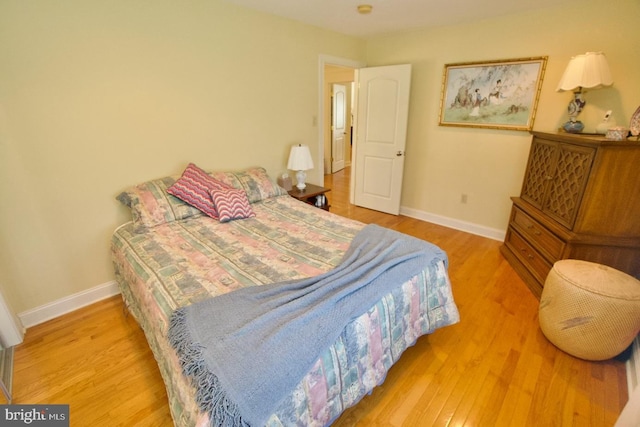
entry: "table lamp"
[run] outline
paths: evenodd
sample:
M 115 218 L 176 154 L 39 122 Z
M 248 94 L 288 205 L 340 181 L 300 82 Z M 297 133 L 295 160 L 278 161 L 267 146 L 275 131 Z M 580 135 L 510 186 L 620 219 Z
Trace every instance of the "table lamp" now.
M 591 89 L 600 88 L 613 85 L 613 81 L 605 55 L 601 52 L 588 52 L 584 54 L 572 57 L 566 68 L 557 88 L 557 92 L 568 91 L 574 91 L 574 97 L 568 105 L 569 119 L 563 126 L 564 131 L 571 133 L 580 133 L 584 128 L 583 123 L 577 120 L 577 116 L 583 109 L 586 102 L 582 97 L 583 89 Z
M 300 191 L 304 190 L 306 186 L 305 182 L 306 178 L 306 170 L 313 169 L 314 166 L 309 147 L 305 145 L 298 144 L 293 146 L 291 149 L 288 161 L 288 169 L 296 171 L 296 178 L 297 182 L 296 186 Z

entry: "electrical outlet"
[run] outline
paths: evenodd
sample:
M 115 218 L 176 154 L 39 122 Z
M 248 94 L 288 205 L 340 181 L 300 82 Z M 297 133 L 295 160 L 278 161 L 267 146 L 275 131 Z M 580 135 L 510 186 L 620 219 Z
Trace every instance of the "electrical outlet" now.
M 468 199 L 468 195 L 464 193 L 462 195 L 461 193 L 461 198 L 460 200 L 462 204 L 466 204 Z

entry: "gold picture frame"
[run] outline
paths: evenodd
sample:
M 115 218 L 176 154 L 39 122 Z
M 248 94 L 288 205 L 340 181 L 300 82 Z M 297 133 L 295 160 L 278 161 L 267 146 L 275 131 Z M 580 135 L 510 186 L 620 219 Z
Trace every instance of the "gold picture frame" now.
M 532 130 L 548 56 L 491 61 L 444 64 L 439 120 L 439 125 L 526 131 Z

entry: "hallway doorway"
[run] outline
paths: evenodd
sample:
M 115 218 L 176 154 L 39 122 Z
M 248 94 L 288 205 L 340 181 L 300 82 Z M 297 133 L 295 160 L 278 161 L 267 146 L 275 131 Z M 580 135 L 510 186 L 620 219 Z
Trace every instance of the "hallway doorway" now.
M 352 88 L 356 70 L 366 66 L 366 64 L 355 60 L 325 55 L 319 55 L 319 99 L 320 103 L 319 110 L 318 131 L 319 141 L 317 154 L 319 161 L 318 173 L 322 171 L 325 188 L 331 182 L 331 188 L 337 188 L 341 182 L 347 182 L 344 186 L 347 204 L 352 197 L 349 190 L 351 167 L 346 167 L 340 180 L 335 182 L 326 180 L 331 171 L 331 132 L 332 104 L 331 100 L 332 84 L 337 83 L 342 83 L 348 86 L 347 98 L 349 102 L 347 114 L 348 120 L 347 128 L 348 142 L 344 144 L 349 150 L 349 160 L 345 162 L 345 166 L 350 166 L 352 143 L 351 121 L 353 117 L 351 107 Z

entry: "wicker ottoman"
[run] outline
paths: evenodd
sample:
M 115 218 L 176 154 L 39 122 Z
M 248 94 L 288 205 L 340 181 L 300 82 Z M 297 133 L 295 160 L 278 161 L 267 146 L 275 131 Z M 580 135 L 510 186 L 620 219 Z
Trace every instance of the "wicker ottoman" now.
M 576 357 L 588 360 L 604 360 L 617 356 L 630 345 L 640 330 L 640 281 L 622 272 L 600 264 L 577 260 L 562 260 L 555 263 L 545 281 L 539 307 L 539 321 L 543 334 L 558 348 Z

